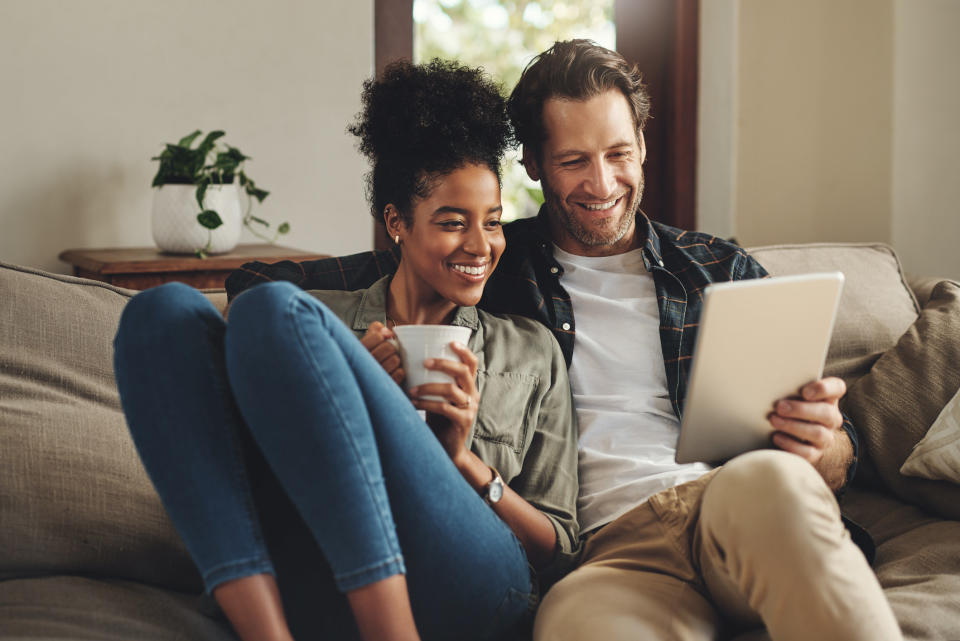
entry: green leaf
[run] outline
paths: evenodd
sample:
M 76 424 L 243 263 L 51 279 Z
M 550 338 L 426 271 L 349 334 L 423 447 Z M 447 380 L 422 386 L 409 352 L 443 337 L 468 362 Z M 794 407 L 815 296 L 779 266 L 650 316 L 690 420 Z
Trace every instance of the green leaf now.
M 252 221 L 262 225 L 266 227 L 269 227 L 269 222 L 261 218 L 251 215 L 249 217 Z
M 205 157 L 213 148 L 216 140 L 225 135 L 225 131 L 217 130 L 209 133 L 200 144 L 197 150 L 202 152 L 202 157 Z
M 202 132 L 198 129 L 192 133 L 182 138 L 177 144 L 178 146 L 185 147 L 189 148 L 192 143 Z
M 237 174 L 239 178 L 240 186 L 245 186 L 249 182 L 253 182 L 248 179 L 248 178 L 243 171 L 241 171 L 237 173 Z
M 281 235 L 286 234 L 290 231 L 290 224 L 287 222 L 283 222 L 285 223 L 280 224 L 277 230 L 277 233 Z
M 234 159 L 239 163 L 244 161 L 250 158 L 242 153 L 236 148 L 228 145 L 227 148 L 228 151 L 223 153 Z
M 233 156 L 224 152 L 222 152 L 217 154 L 215 161 L 211 168 L 227 173 L 233 174 L 239 165 L 240 161 Z
M 217 228 L 223 224 L 222 220 L 216 211 L 212 210 L 205 210 L 198 214 L 197 217 L 198 222 L 204 227 L 212 230 Z
M 196 200 L 200 208 L 203 209 L 203 202 L 205 194 L 209 184 L 209 182 L 205 181 L 199 184 L 196 191 Z
M 261 204 L 268 195 L 271 192 L 253 187 L 252 183 L 247 185 L 246 190 L 248 194 L 256 198 Z

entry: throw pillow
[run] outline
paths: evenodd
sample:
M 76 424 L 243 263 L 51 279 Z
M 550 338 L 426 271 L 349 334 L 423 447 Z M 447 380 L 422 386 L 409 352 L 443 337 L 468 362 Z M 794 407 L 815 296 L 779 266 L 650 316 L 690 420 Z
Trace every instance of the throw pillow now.
M 934 288 L 919 317 L 894 346 L 880 357 L 869 372 L 852 385 L 841 403 L 841 409 L 851 418 L 861 437 L 861 460 L 877 474 L 881 484 L 901 499 L 918 505 L 947 518 L 960 520 L 960 485 L 946 481 L 906 476 L 900 473 L 900 469 L 917 443 L 921 441 L 942 411 L 960 387 L 960 300 L 960 284 L 944 280 Z
M 960 483 L 960 392 L 946 405 L 923 439 L 916 445 L 901 469 L 902 474 L 936 480 L 942 480 Z

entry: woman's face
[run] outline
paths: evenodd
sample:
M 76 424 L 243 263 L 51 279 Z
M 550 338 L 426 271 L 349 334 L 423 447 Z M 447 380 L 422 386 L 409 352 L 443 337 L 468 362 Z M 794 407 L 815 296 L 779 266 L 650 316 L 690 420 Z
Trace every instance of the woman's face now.
M 479 302 L 486 282 L 493 271 L 506 245 L 500 222 L 502 212 L 500 189 L 496 175 L 486 166 L 468 164 L 436 180 L 429 197 L 412 202 L 412 224 L 408 227 L 401 222 L 393 225 L 402 245 L 402 266 L 413 287 L 422 295 L 434 294 L 462 306 L 471 306 Z

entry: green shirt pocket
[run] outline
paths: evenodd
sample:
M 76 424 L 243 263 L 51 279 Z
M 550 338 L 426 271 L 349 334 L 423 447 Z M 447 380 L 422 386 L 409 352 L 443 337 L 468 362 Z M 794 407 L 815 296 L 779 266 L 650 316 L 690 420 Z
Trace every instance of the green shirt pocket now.
M 474 448 L 484 461 L 497 468 L 506 481 L 519 474 L 523 459 L 537 424 L 536 417 L 532 415 L 538 406 L 539 377 L 522 373 L 481 371 L 478 375 L 478 387 L 481 397 L 474 433 Z

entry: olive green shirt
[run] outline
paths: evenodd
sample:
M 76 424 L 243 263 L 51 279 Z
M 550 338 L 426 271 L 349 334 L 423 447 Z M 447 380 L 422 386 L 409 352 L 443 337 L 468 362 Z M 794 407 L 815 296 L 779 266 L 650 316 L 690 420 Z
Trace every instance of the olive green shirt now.
M 465 443 L 482 461 L 498 470 L 505 483 L 549 518 L 557 532 L 557 552 L 551 567 L 541 570 L 542 577 L 549 582 L 571 568 L 579 548 L 579 531 L 575 514 L 578 491 L 577 427 L 564 357 L 552 333 L 537 322 L 520 316 L 494 315 L 472 307 L 458 307 L 451 324 L 473 329 L 468 346 L 478 358 L 477 381 L 480 399 L 476 421 Z M 360 339 L 375 320 L 386 324 L 387 291 L 391 277 L 387 276 L 374 283 L 369 289 L 354 291 L 314 290 L 309 293 L 324 302 Z

